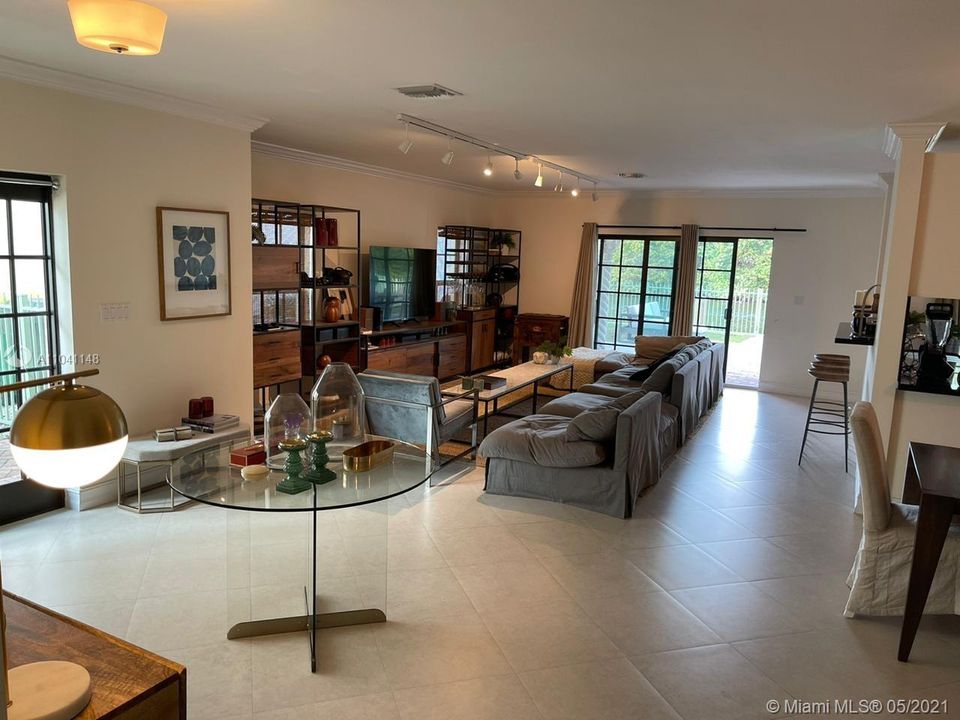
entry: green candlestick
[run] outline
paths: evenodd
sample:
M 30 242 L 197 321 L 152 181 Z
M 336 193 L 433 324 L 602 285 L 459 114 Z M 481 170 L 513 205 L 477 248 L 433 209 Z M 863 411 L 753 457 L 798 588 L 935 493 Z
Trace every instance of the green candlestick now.
M 315 432 L 307 435 L 307 441 L 312 447 L 311 467 L 303 473 L 302 477 L 310 482 L 318 485 L 327 483 L 336 479 L 337 474 L 326 466 L 329 460 L 325 444 L 333 437 L 329 432 Z
M 277 483 L 276 489 L 287 494 L 296 494 L 311 488 L 311 483 L 301 478 L 304 466 L 300 454 L 307 446 L 303 440 L 298 439 L 284 440 L 278 444 L 279 449 L 287 453 L 284 468 L 286 474 L 283 480 Z

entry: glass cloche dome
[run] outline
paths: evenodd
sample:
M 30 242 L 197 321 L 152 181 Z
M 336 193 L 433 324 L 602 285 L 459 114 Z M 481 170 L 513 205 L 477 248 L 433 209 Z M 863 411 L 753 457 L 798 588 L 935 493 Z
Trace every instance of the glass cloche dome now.
M 315 430 L 332 434 L 327 446 L 328 453 L 331 460 L 340 460 L 344 450 L 357 445 L 363 441 L 366 430 L 366 419 L 364 407 L 364 394 L 361 386 L 349 364 L 342 362 L 332 362 L 324 369 L 311 392 L 311 407 Z
M 277 396 L 268 408 L 264 417 L 264 437 L 266 449 L 266 463 L 268 467 L 282 470 L 287 454 L 279 449 L 279 442 L 286 440 L 304 439 L 312 430 L 312 421 L 310 409 L 298 393 L 284 393 Z

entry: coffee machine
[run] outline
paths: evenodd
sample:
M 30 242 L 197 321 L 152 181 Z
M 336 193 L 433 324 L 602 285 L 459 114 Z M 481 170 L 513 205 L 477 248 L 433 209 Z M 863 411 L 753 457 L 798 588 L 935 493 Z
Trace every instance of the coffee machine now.
M 950 380 L 954 370 L 946 358 L 945 347 L 952 333 L 954 320 L 952 303 L 934 303 L 926 304 L 925 343 L 920 347 L 917 380 L 918 389 L 941 392 L 949 389 Z

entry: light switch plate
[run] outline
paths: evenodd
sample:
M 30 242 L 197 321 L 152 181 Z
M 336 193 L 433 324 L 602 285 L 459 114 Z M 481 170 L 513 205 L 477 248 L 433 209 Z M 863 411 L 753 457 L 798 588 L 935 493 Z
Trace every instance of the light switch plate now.
M 129 303 L 124 302 L 122 303 L 102 303 L 100 306 L 100 318 L 101 322 L 110 322 L 127 321 L 129 318 Z

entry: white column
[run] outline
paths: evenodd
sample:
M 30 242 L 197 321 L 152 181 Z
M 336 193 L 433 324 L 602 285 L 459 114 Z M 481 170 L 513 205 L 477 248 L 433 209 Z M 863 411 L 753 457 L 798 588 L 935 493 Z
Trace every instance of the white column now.
M 897 164 L 887 226 L 887 236 L 883 245 L 883 265 L 880 293 L 879 318 L 875 341 L 868 355 L 869 392 L 865 387 L 865 396 L 874 404 L 888 457 L 888 470 L 892 463 L 894 454 L 889 447 L 896 397 L 904 314 L 908 297 L 923 175 L 924 156 L 943 132 L 946 123 L 896 123 L 888 126 L 886 152 L 897 160 Z

